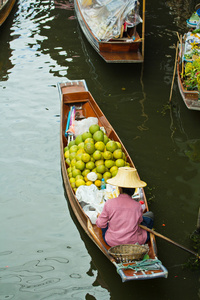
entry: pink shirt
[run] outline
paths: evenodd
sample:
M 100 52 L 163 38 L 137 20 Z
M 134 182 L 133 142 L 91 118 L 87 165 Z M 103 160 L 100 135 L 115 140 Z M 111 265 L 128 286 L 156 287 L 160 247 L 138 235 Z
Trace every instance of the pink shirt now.
M 108 229 L 106 232 L 105 237 L 106 241 L 110 246 L 114 246 L 122 244 L 136 244 L 134 243 L 144 244 L 147 238 L 147 232 L 139 227 L 138 226 L 143 220 L 143 213 L 142 209 L 141 204 L 134 200 L 126 194 L 120 194 L 117 198 L 109 199 L 105 204 L 102 212 L 96 221 L 96 225 L 101 228 L 105 228 L 109 221 Z

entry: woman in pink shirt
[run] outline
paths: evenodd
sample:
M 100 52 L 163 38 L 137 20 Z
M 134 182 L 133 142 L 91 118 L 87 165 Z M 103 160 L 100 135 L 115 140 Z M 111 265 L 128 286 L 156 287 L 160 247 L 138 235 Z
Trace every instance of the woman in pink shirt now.
M 146 231 L 137 226 L 141 223 L 150 228 L 154 227 L 153 226 L 153 213 L 148 212 L 149 215 L 143 218 L 143 211 L 140 203 L 130 197 L 134 194 L 135 188 L 143 187 L 146 186 L 146 183 L 140 180 L 138 176 L 136 168 L 124 167 L 119 169 L 117 175 L 111 179 L 107 179 L 107 183 L 118 186 L 120 194 L 117 198 L 109 199 L 105 204 L 102 212 L 97 218 L 96 225 L 102 229 L 103 236 L 106 243 L 110 246 L 114 246 L 122 244 L 136 244 L 134 243 L 144 244 L 147 242 L 149 237 Z

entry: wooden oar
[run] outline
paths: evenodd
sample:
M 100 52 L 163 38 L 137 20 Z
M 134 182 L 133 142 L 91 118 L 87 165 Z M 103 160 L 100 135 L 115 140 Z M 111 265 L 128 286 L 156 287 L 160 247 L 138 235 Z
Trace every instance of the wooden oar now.
M 194 255 L 199 259 L 200 259 L 200 256 L 198 254 L 191 250 L 186 248 L 183 246 L 177 243 L 170 239 L 165 236 L 164 236 L 159 233 L 158 233 L 155 231 L 146 227 L 147 226 L 139 225 L 141 228 L 161 238 L 171 243 L 176 246 L 177 246 L 182 249 Z

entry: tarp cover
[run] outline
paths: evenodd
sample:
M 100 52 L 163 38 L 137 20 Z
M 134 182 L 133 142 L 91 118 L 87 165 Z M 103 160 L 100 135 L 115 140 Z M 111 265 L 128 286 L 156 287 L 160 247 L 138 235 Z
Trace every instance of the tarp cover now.
M 78 0 L 82 13 L 87 23 L 95 36 L 100 40 L 107 41 L 113 38 L 117 38 L 121 36 L 122 31 L 126 31 L 127 27 L 133 27 L 142 22 L 142 20 L 139 14 L 139 2 L 134 0 Z

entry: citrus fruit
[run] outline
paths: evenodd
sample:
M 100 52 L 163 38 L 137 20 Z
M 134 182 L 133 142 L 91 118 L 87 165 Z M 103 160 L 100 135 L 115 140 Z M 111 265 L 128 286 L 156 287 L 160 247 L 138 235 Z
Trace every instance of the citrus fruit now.
M 108 152 L 107 150 L 103 152 L 103 156 L 105 160 L 110 159 L 114 158 L 113 157 L 113 155 L 109 150 Z
M 98 187 L 102 186 L 101 185 L 101 180 L 98 180 L 98 179 L 93 183 Z
M 90 155 L 94 153 L 95 149 L 95 147 L 93 143 L 88 142 L 88 143 L 85 144 L 84 149 L 86 152 L 86 153 L 90 154 Z
M 69 154 L 69 158 L 71 162 L 76 156 L 76 152 L 73 152 Z
M 89 131 L 92 135 L 101 128 L 100 127 L 98 124 L 94 124 L 89 127 Z
M 84 178 L 83 178 L 85 182 L 89 181 L 86 175 Z
M 78 135 L 75 139 L 75 144 L 78 145 L 82 142 L 83 142 L 82 135 Z
M 69 150 L 66 150 L 64 154 L 65 159 L 66 158 L 69 158 Z
M 121 145 L 117 140 L 116 143 L 118 147 L 118 149 L 121 149 L 123 147 Z
M 109 169 L 114 166 L 115 162 L 112 160 L 105 160 L 105 166 Z
M 103 141 L 105 145 L 106 145 L 109 140 L 110 140 L 106 134 L 104 134 L 104 140 Z
M 128 167 L 130 167 L 130 163 L 126 162 L 125 165 Z
M 86 164 L 86 169 L 92 170 L 95 166 L 94 162 L 90 161 L 87 163 Z
M 75 152 L 77 152 L 78 148 L 78 146 L 76 145 L 72 145 L 69 150 L 70 153 Z
M 85 168 L 85 164 L 82 160 L 78 160 L 75 165 L 76 169 L 83 171 Z
M 72 171 L 72 175 L 75 179 L 77 175 L 81 175 L 81 171 L 79 169 L 75 169 Z
M 77 152 L 75 158 L 78 162 L 78 160 L 81 160 L 83 153 L 78 153 L 77 155 Z
M 110 172 L 112 173 L 113 172 L 117 172 L 118 170 L 118 168 L 115 164 L 114 166 L 110 168 Z
M 77 188 L 82 185 L 85 185 L 85 181 L 82 179 L 78 179 L 78 181 L 77 179 L 75 183 Z
M 85 150 L 83 148 L 81 148 L 77 150 L 76 154 L 78 154 L 83 153 L 81 154 L 85 153 Z
M 69 179 L 70 183 L 75 182 L 75 178 L 73 177 L 72 177 Z
M 82 143 L 79 143 L 78 148 L 79 149 L 85 148 L 84 147 L 84 142 L 80 142 Z
M 113 153 L 113 157 L 116 159 L 122 158 L 123 157 L 123 153 L 121 149 L 116 149 Z
M 74 181 L 75 181 L 79 179 L 83 179 L 85 178 L 81 175 L 77 175 L 75 179 L 74 177 Z
M 70 163 L 71 167 L 75 166 L 76 160 L 77 159 L 73 158 Z
M 115 162 L 116 166 L 119 167 L 124 167 L 125 165 L 125 161 L 122 159 L 117 159 Z
M 95 165 L 96 167 L 100 165 L 104 165 L 104 160 L 97 160 L 95 163 Z
M 96 173 L 96 168 L 92 169 L 93 170 L 91 171 Z
M 114 177 L 117 175 L 118 171 L 119 170 L 114 170 L 116 171 L 111 172 L 113 178 Z
M 70 183 L 71 187 L 74 189 L 76 186 L 75 182 L 71 182 L 73 183 Z
M 92 138 L 92 134 L 88 131 L 86 132 L 85 132 L 82 134 L 82 138 L 84 142 L 87 138 Z
M 68 145 L 69 149 L 70 149 L 72 145 L 75 145 L 75 140 L 71 140 L 73 141 L 70 141 Z
M 82 156 L 82 158 L 81 158 L 84 163 L 85 163 L 89 162 L 91 158 L 89 154 L 87 153 L 83 153 Z
M 96 160 L 100 160 L 102 157 L 102 153 L 98 150 L 96 150 L 93 154 L 93 158 Z
M 94 141 L 98 142 L 99 141 L 103 141 L 104 139 L 104 134 L 102 130 L 100 130 L 96 131 L 93 135 L 93 137 Z
M 105 165 L 105 172 L 109 171 L 109 170 Z
M 118 147 L 115 141 L 108 141 L 106 145 L 106 150 L 107 150 L 113 153 Z
M 126 162 L 127 158 L 124 152 L 123 151 L 123 155 L 122 160 L 123 158 Z
M 108 179 L 112 177 L 112 174 L 109 172 L 105 172 L 103 175 L 103 177 L 105 180 L 106 182 L 107 180 Z
M 105 147 L 105 145 L 103 141 L 97 141 L 95 144 L 95 148 L 100 151 L 104 151 Z
M 97 179 L 101 180 L 103 176 L 102 175 L 101 173 L 96 173 L 97 175 Z
M 68 165 L 70 166 L 70 160 L 71 159 L 67 158 L 65 160 Z
M 103 164 L 99 165 L 96 167 L 96 173 L 101 173 L 101 174 L 105 173 L 106 169 L 105 165 Z
M 72 176 L 72 172 L 68 172 L 70 173 L 68 175 L 70 179 Z
M 69 147 L 67 146 L 65 147 L 64 148 L 64 154 L 68 149 L 69 151 Z
M 89 186 L 94 183 L 92 181 L 88 181 L 87 180 L 86 185 Z
M 67 170 L 68 174 L 72 171 L 71 167 L 70 166 Z
M 89 143 L 94 143 L 94 142 L 93 138 L 87 138 L 84 142 L 84 144 Z
M 87 174 L 91 172 L 92 171 L 88 169 L 84 169 L 84 171 L 82 171 L 82 175 L 85 177 Z

